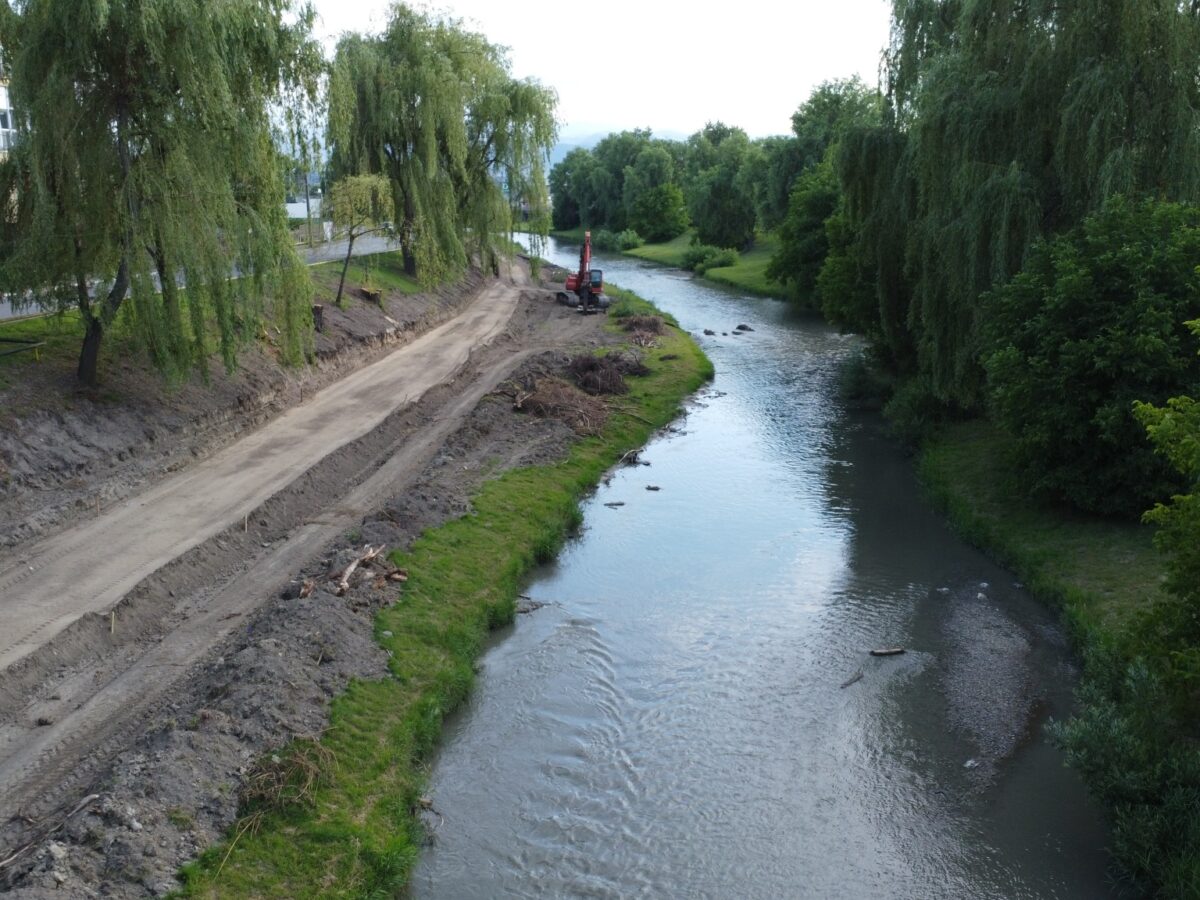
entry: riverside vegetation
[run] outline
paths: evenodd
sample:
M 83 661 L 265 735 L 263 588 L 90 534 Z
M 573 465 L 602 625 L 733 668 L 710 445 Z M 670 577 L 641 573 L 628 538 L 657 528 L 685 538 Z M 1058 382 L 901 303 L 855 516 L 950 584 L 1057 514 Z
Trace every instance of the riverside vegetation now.
M 642 356 L 649 373 L 629 379 L 629 392 L 610 402 L 608 420 L 598 434 L 580 438 L 561 462 L 511 471 L 485 483 L 472 501 L 472 513 L 424 533 L 409 549 L 393 554 L 393 562 L 410 574 L 400 602 L 378 613 L 375 635 L 390 655 L 388 680 L 355 683 L 333 705 L 330 726 L 319 744 L 299 743 L 280 755 L 288 789 L 249 805 L 226 845 L 211 849 L 184 873 L 187 896 L 296 896 L 308 893 L 312 885 L 336 881 L 340 892 L 364 896 L 387 896 L 403 887 L 423 841 L 422 800 L 425 761 L 438 739 L 445 716 L 467 697 L 474 677 L 474 662 L 489 631 L 512 620 L 523 576 L 536 564 L 550 560 L 580 520 L 578 501 L 624 453 L 643 444 L 651 433 L 674 418 L 683 399 L 713 375 L 711 365 L 691 339 L 669 323 L 657 349 Z M 637 296 L 609 287 L 617 302 L 610 311 L 613 331 L 633 316 L 662 316 Z
M 923 449 L 920 464 L 933 493 L 965 532 L 1006 560 L 1071 622 L 1086 663 L 1078 715 L 1051 731 L 1111 816 L 1114 853 L 1131 882 L 1165 896 L 1200 897 L 1200 752 L 1196 685 L 1200 675 L 1197 484 L 1200 425 L 1194 399 L 1200 392 L 1200 152 L 1199 9 L 1159 0 L 1142 3 L 896 2 L 878 91 L 852 79 L 822 84 L 796 111 L 791 135 L 753 141 L 738 129 L 714 122 L 684 141 L 659 141 L 647 130 L 611 135 L 591 150 L 575 150 L 551 172 L 555 228 L 596 228 L 617 236 L 617 249 L 748 287 L 720 265 L 775 242 L 762 276 L 780 293 L 867 339 L 857 382 L 880 387 L 897 434 Z

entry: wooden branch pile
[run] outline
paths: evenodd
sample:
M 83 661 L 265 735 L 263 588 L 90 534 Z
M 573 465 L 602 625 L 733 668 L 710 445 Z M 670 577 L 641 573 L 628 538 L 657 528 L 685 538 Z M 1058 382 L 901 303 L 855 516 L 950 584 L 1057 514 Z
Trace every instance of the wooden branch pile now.
M 335 575 L 331 580 L 336 582 L 335 594 L 339 597 L 345 596 L 351 586 L 351 580 L 357 570 L 371 566 L 378 568 L 376 586 L 381 587 L 389 582 L 402 583 L 408 580 L 408 571 L 393 566 L 384 555 L 386 547 L 381 544 L 377 549 L 365 544 L 362 552 L 346 566 L 339 575 Z M 306 581 L 301 590 L 301 596 L 308 596 L 304 592 L 310 582 Z

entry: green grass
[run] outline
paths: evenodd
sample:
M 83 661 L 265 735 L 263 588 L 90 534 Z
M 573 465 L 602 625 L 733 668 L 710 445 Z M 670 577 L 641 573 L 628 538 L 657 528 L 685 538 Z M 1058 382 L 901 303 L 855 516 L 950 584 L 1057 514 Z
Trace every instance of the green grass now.
M 682 399 L 712 376 L 712 366 L 688 336 L 673 330 L 665 336 L 661 350 L 645 355 L 651 374 L 631 380 L 631 390 L 600 436 L 579 441 L 560 464 L 515 470 L 485 484 L 473 500 L 474 513 L 427 532 L 394 561 L 411 573 L 399 603 L 377 615 L 376 639 L 392 653 L 388 680 L 355 683 L 332 705 L 331 726 L 322 741 L 336 761 L 310 802 L 269 814 L 261 830 L 212 849 L 184 871 L 186 894 L 205 897 L 392 896 L 403 888 L 423 840 L 415 812 L 425 780 L 424 762 L 439 738 L 444 717 L 466 698 L 473 682 L 473 664 L 490 629 L 511 621 L 521 581 L 535 564 L 551 559 L 580 519 L 578 501 L 624 452 L 645 442 L 654 429 L 675 417 Z M 637 303 L 623 292 L 622 302 Z
M 759 235 L 751 249 L 742 252 L 736 265 L 711 269 L 701 277 L 755 295 L 774 297 L 784 297 L 784 287 L 766 277 L 766 270 L 771 258 L 778 248 L 778 238 L 773 234 Z M 627 255 L 678 268 L 683 266 L 683 258 L 691 243 L 693 232 L 688 232 L 668 242 L 656 244 L 649 244 L 627 251 Z
M 750 249 L 741 253 L 738 263 L 735 266 L 709 269 L 703 277 L 748 293 L 762 296 L 777 297 L 784 297 L 784 288 L 776 282 L 767 277 L 766 270 L 778 247 L 778 238 L 772 234 L 758 237 Z
M 585 231 L 592 229 L 580 225 L 578 228 L 567 230 L 553 230 L 550 232 L 551 236 L 564 241 L 576 243 L 583 243 Z
M 0 322 L 0 338 L 41 341 L 46 345 L 35 351 L 25 351 L 0 357 L 0 388 L 8 387 L 16 375 L 28 366 L 44 362 L 68 360 L 78 356 L 82 338 L 82 331 L 78 311 L 72 310 L 59 315 L 48 316 Z M 0 352 L 15 348 L 16 344 L 0 343 Z
M 1013 569 L 1039 597 L 1061 607 L 1077 638 L 1085 643 L 1120 639 L 1133 615 L 1156 592 L 1164 574 L 1163 560 L 1152 544 L 1153 529 L 1140 524 L 1095 517 L 1060 508 L 1050 508 L 1031 503 L 1021 488 L 1021 477 L 1010 461 L 1008 439 L 998 427 L 979 421 L 948 426 L 926 445 L 919 461 L 921 475 L 933 499 L 963 535 Z
M 387 251 L 380 253 L 353 257 L 347 270 L 346 291 L 353 291 L 362 286 L 369 267 L 371 285 L 376 289 L 407 294 L 418 294 L 422 289 L 416 280 L 405 274 L 403 266 L 403 257 L 401 251 Z M 310 269 L 318 294 L 328 293 L 331 299 L 335 294 L 344 259 L 312 265 Z
M 684 255 L 691 244 L 693 232 L 689 231 L 667 242 L 655 244 L 646 244 L 640 247 L 627 251 L 628 255 L 664 265 L 675 267 L 682 267 Z

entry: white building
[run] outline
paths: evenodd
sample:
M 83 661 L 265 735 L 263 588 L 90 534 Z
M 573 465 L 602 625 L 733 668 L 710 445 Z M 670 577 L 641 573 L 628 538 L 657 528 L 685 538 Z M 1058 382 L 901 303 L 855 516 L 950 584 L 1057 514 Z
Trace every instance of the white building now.
M 5 157 L 15 138 L 16 132 L 15 123 L 8 89 L 7 74 L 0 63 L 0 158 Z

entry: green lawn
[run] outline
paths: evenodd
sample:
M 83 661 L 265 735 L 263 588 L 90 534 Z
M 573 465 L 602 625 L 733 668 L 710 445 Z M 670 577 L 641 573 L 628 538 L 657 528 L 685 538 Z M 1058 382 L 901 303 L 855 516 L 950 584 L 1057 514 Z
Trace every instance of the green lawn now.
M 394 291 L 405 294 L 419 293 L 422 289 L 418 282 L 404 273 L 402 254 L 398 251 L 386 251 L 381 253 L 353 257 L 347 270 L 346 291 L 356 290 L 364 284 L 368 273 L 372 287 L 386 291 Z M 318 298 L 326 294 L 329 302 L 336 294 L 337 286 L 344 259 L 317 264 L 310 267 Z
M 745 292 L 763 296 L 784 297 L 784 288 L 766 277 L 766 269 L 778 246 L 778 238 L 772 234 L 765 234 L 758 237 L 751 248 L 741 253 L 738 263 L 734 266 L 710 269 L 703 277 L 709 280 L 732 287 Z M 693 232 L 688 232 L 668 242 L 657 244 L 649 244 L 627 251 L 627 255 L 674 267 L 682 267 L 684 255 L 691 243 Z
M 512 620 L 516 595 L 528 570 L 553 557 L 572 528 L 579 524 L 578 502 L 625 451 L 641 445 L 657 427 L 673 419 L 685 397 L 712 376 L 712 366 L 687 335 L 670 328 L 660 349 L 643 355 L 651 374 L 630 380 L 631 388 L 599 437 L 580 440 L 562 463 L 511 471 L 485 484 L 473 500 L 473 513 L 427 532 L 394 560 L 411 574 L 398 604 L 377 615 L 375 636 L 392 654 L 388 680 L 355 683 L 334 703 L 321 754 L 305 744 L 279 755 L 286 763 L 288 752 L 326 762 L 322 782 L 308 802 L 269 811 L 257 831 L 238 826 L 230 842 L 212 849 L 184 871 L 187 895 L 204 897 L 399 896 L 423 843 L 418 814 L 426 761 L 440 735 L 444 717 L 468 696 L 474 676 L 473 664 L 490 629 Z M 622 301 L 629 312 L 645 309 L 634 301 Z
M 735 266 L 711 269 L 702 277 L 757 295 L 775 297 L 784 297 L 784 288 L 766 276 L 766 270 L 772 257 L 778 248 L 778 239 L 774 234 L 759 236 L 750 249 L 741 253 L 739 261 Z
M 1120 637 L 1131 614 L 1156 592 L 1164 574 L 1163 559 L 1152 545 L 1153 529 L 1141 524 L 1089 516 L 1061 508 L 1051 508 L 1032 504 L 1021 489 L 1021 478 L 1006 453 L 1009 440 L 998 427 L 978 421 L 949 426 L 925 446 L 920 459 L 920 472 L 934 500 L 966 537 L 1015 570 L 1037 595 L 1060 605 L 1078 637 L 1089 641 Z

